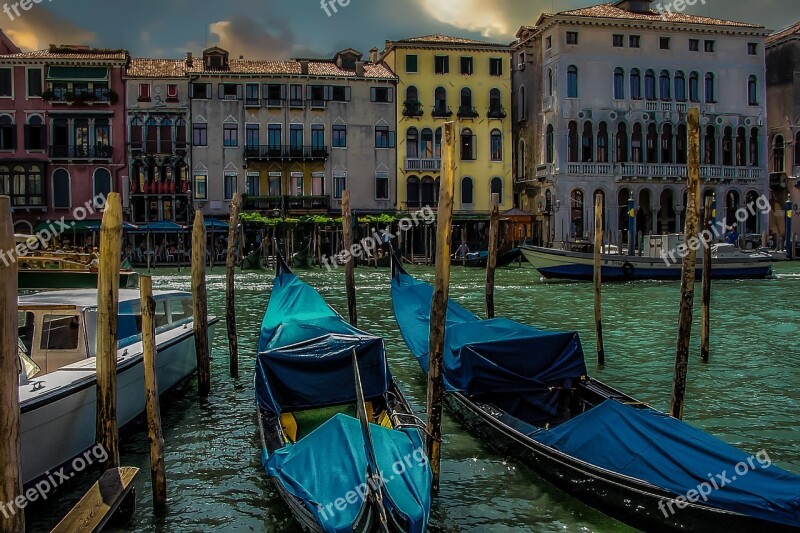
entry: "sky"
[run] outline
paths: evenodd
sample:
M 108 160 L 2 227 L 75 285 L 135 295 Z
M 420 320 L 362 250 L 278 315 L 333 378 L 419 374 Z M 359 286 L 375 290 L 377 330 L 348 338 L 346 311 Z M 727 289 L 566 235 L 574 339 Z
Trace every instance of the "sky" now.
M 332 57 L 336 51 L 351 47 L 367 53 L 373 47 L 383 50 L 385 41 L 437 33 L 509 43 L 521 25 L 533 25 L 539 15 L 602 3 L 597 0 L 340 0 L 332 0 L 326 14 L 317 0 L 103 0 L 32 0 L 37 3 L 13 19 L 0 10 L 0 28 L 24 50 L 44 49 L 50 44 L 81 44 L 107 48 L 125 48 L 137 57 L 183 58 L 188 50 L 197 55 L 209 46 L 218 45 L 230 51 L 232 57 L 243 56 L 248 59 L 286 59 L 296 57 Z M 800 20 L 800 2 L 795 0 L 697 0 L 687 13 L 757 23 L 778 31 Z M 0 0 L 0 9 L 5 5 L 19 0 Z

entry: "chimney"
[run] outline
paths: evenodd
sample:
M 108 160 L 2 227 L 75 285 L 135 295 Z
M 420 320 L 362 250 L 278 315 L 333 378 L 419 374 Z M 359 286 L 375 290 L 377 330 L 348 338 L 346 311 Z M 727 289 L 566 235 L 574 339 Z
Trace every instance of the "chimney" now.
M 242 55 L 240 55 L 239 58 L 239 60 L 244 60 L 244 56 Z
M 370 50 L 370 62 L 374 64 L 378 62 L 378 48 L 374 48 Z
M 301 74 L 304 75 L 308 75 L 309 73 L 309 61 L 307 60 L 302 60 L 300 61 L 299 61 L 301 69 Z
M 186 55 L 186 65 L 189 69 L 193 67 L 193 55 L 191 51 L 188 51 Z
M 364 62 L 362 61 L 357 61 L 355 64 L 355 72 L 357 77 L 359 77 L 363 78 L 365 75 Z

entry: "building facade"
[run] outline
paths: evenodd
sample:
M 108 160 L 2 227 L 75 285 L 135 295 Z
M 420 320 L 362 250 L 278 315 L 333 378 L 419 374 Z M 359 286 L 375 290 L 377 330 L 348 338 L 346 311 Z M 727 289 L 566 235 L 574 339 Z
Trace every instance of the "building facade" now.
M 775 209 L 770 225 L 771 232 L 777 235 L 785 235 L 785 208 L 787 201 L 791 201 L 793 233 L 800 234 L 800 22 L 767 38 L 766 52 L 769 136 L 770 158 L 770 186 Z
M 132 58 L 126 72 L 126 106 L 127 114 L 129 170 L 130 182 L 125 191 L 125 206 L 129 213 L 129 220 L 135 224 L 146 224 L 157 221 L 168 221 L 185 225 L 190 222 L 192 213 L 189 147 L 188 136 L 190 121 L 189 88 L 185 60 Z
M 387 42 L 382 59 L 399 77 L 397 105 L 398 127 L 397 209 L 401 211 L 413 210 L 422 206 L 437 206 L 441 170 L 441 141 L 444 122 L 456 121 L 457 163 L 454 204 L 455 215 L 481 215 L 484 219 L 491 209 L 491 192 L 500 194 L 502 210 L 513 208 L 512 127 L 510 112 L 511 74 L 509 64 L 512 47 L 479 41 L 438 35 Z
M 235 191 L 245 194 L 245 208 L 279 216 L 298 216 L 319 213 L 340 212 L 343 189 L 350 189 L 353 208 L 361 212 L 381 212 L 394 210 L 395 157 L 395 105 L 396 79 L 392 72 L 376 60 L 362 61 L 362 54 L 354 50 L 343 50 L 332 60 L 253 61 L 230 58 L 226 50 L 215 47 L 205 51 L 202 58 L 190 59 L 187 65 L 191 106 L 191 169 L 195 204 L 211 215 L 225 214 Z
M 104 50 L 78 46 L 52 46 L 47 50 L 21 53 L 3 36 L 5 54 L 0 55 L 0 194 L 11 195 L 16 231 L 30 233 L 39 221 L 74 217 L 77 209 L 83 207 L 79 218 L 96 221 L 101 215 L 92 203 L 95 196 L 121 190 L 127 179 L 125 139 L 124 71 L 129 58 L 125 50 Z
M 716 194 L 717 218 L 734 222 L 736 210 L 770 191 L 767 170 L 766 85 L 764 44 L 767 33 L 762 26 L 675 13 L 658 13 L 647 0 L 622 0 L 615 3 L 541 16 L 535 26 L 521 27 L 515 49 L 513 84 L 516 180 L 522 208 L 538 217 L 538 242 L 543 243 L 589 239 L 594 232 L 594 202 L 599 194 L 603 199 L 606 233 L 612 243 L 628 242 L 628 200 L 634 200 L 637 235 L 682 232 L 686 205 L 687 111 L 694 106 L 701 112 L 701 195 Z M 767 215 L 750 215 L 738 232 L 753 234 L 766 231 Z

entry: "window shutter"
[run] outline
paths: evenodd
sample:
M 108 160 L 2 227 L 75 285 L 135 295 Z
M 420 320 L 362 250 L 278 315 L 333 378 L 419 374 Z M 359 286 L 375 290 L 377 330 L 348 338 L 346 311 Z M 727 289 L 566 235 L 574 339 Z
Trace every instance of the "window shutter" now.
M 281 96 L 281 100 L 286 100 L 286 94 L 287 86 L 284 84 L 283 84 L 279 87 L 281 88 L 280 92 Z
M 218 85 L 218 95 L 219 99 L 224 99 L 224 85 L 225 84 L 221 83 L 219 84 Z
M 24 145 L 25 149 L 30 149 L 31 145 L 30 141 L 31 137 L 30 125 L 25 124 L 27 125 L 24 125 Z
M 326 101 L 331 101 L 333 98 L 333 87 L 331 86 L 325 86 L 324 91 L 324 97 Z
M 43 125 L 39 127 L 40 147 L 43 149 L 47 148 L 46 147 L 46 131 L 47 131 L 44 125 Z
M 345 99 L 347 102 L 351 101 L 351 87 L 346 87 L 345 90 Z
M 194 98 L 194 84 L 192 83 L 190 83 L 189 88 L 189 99 Z
M 237 99 L 241 100 L 243 97 L 243 88 L 242 84 L 237 84 L 236 89 Z
M 371 102 L 375 102 L 376 100 L 376 88 L 374 87 L 373 86 L 370 90 L 371 95 L 370 100 Z
M 312 86 L 308 85 L 306 87 L 306 100 L 311 100 L 312 98 L 312 92 L 311 87 Z
M 269 85 L 267 84 L 263 84 L 261 88 L 262 94 L 262 99 L 264 99 L 264 100 L 268 99 L 269 93 Z
M 388 102 L 394 102 L 394 89 L 393 87 L 389 87 L 388 90 Z
M 389 134 L 389 148 L 395 148 L 396 138 L 396 134 L 394 131 L 390 131 Z

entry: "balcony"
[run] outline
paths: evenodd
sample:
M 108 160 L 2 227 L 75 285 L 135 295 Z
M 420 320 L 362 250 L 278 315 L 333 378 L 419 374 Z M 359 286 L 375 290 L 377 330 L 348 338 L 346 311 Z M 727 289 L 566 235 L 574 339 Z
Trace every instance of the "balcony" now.
M 51 145 L 49 148 L 49 157 L 53 159 L 112 159 L 113 147 L 105 145 L 91 146 L 93 145 Z
M 449 107 L 445 106 L 435 106 L 432 112 L 432 116 L 435 118 L 449 118 L 453 116 L 453 112 Z
M 441 171 L 441 158 L 405 158 L 405 171 L 416 171 L 439 172 Z
M 636 163 L 622 163 L 617 165 L 614 172 L 625 178 L 643 178 L 647 179 L 658 178 L 686 179 L 688 174 L 687 166 L 683 164 L 658 164 Z M 761 179 L 764 171 L 759 167 L 732 167 L 716 165 L 702 165 L 700 169 L 701 179 L 707 180 L 711 179 L 742 180 Z M 568 173 L 570 168 L 576 164 L 569 164 Z M 584 164 L 578 164 L 581 168 Z
M 170 156 L 174 155 L 185 156 L 188 151 L 188 146 L 186 142 L 177 143 L 167 142 L 146 141 L 144 142 L 134 142 L 130 143 L 130 152 L 133 157 L 142 156 Z
M 160 180 L 148 180 L 141 183 L 134 179 L 131 183 L 130 191 L 131 197 L 152 196 L 185 196 L 189 194 L 190 184 L 188 181 Z
M 504 119 L 508 116 L 503 106 L 498 106 L 500 107 L 490 108 L 486 116 L 490 119 Z
M 243 199 L 243 207 L 245 210 L 258 211 L 271 211 L 279 216 L 292 215 L 301 215 L 313 213 L 328 213 L 330 206 L 330 196 L 326 195 L 315 195 L 313 196 L 245 196 Z
M 472 106 L 460 106 L 457 115 L 460 118 L 471 118 L 473 119 L 478 117 L 479 115 L 476 108 Z
M 567 163 L 567 173 L 573 175 L 605 176 L 613 175 L 614 165 L 610 163 Z
M 244 153 L 246 159 L 266 161 L 271 161 L 326 160 L 329 154 L 326 146 L 307 146 L 285 145 L 259 145 L 257 146 L 246 146 Z
M 421 117 L 425 114 L 421 103 L 417 100 L 410 100 L 405 102 L 404 103 L 403 116 L 408 117 Z
M 547 112 L 553 109 L 553 98 L 552 96 L 548 96 L 543 99 L 542 104 L 542 112 Z

